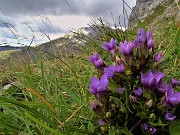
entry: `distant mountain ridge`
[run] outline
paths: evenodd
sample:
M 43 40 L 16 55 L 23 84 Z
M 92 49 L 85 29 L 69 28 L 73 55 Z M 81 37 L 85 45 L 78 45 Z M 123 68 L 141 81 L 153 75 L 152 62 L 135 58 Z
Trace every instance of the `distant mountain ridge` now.
M 93 39 L 97 39 L 100 37 L 102 30 L 106 29 L 106 32 L 112 30 L 114 31 L 114 29 L 108 26 L 103 26 L 103 28 L 99 28 L 102 26 L 90 25 L 92 26 L 86 27 L 82 27 L 79 29 L 70 33 L 69 33 L 62 37 L 60 37 L 56 39 L 50 40 L 51 41 L 45 43 L 39 44 L 35 46 L 30 47 L 26 46 L 23 48 L 19 48 L 15 47 L 11 49 L 20 49 L 16 51 L 13 51 L 7 55 L 6 54 L 7 57 L 5 59 L 0 57 L 0 58 L 2 61 L 2 63 L 6 63 L 8 59 L 8 61 L 18 61 L 19 58 L 24 59 L 24 61 L 33 60 L 33 61 L 38 59 L 38 58 L 43 56 L 43 59 L 46 60 L 57 58 L 60 59 L 67 57 L 72 58 L 80 55 L 84 55 L 85 51 L 91 46 L 87 46 L 86 42 L 84 39 L 88 37 L 90 37 Z M 6 52 L 4 51 L 0 51 L 0 53 L 2 52 Z
M 4 46 L 0 46 L 0 51 L 13 50 L 19 50 L 20 48 L 20 50 L 26 47 L 17 47 L 9 45 L 2 45 Z
M 5 49 L 6 50 L 10 50 L 12 51 L 13 52 L 8 53 L 8 55 L 2 54 L 6 56 L 8 56 L 3 58 L 0 57 L 2 63 L 6 63 L 7 60 L 12 61 L 16 61 L 20 58 L 25 60 L 35 60 L 40 57 L 42 53 L 43 55 L 43 59 L 52 59 L 55 57 L 60 59 L 64 57 L 73 57 L 78 54 L 82 54 L 81 48 L 82 48 L 86 47 L 84 42 L 80 39 L 84 38 L 85 35 L 94 35 L 94 31 L 93 27 L 83 27 L 73 32 L 69 33 L 62 37 L 60 37 L 56 39 L 51 40 L 48 42 L 36 45 L 37 46 L 27 47 L 29 46 L 20 47 L 16 47 L 8 45 L 6 46 L 0 46 L 0 54 L 2 53 L 6 53 Z M 18 51 L 14 51 L 11 50 L 17 50 Z

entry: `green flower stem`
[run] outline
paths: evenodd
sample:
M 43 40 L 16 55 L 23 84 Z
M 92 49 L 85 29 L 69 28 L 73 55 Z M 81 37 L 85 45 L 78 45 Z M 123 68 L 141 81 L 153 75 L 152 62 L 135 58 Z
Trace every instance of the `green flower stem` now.
M 129 98 L 128 89 L 126 85 L 125 88 L 125 95 L 126 101 L 125 102 L 126 108 L 126 112 L 125 125 L 126 126 L 128 122 L 129 112 Z
M 130 130 L 131 133 L 138 125 L 139 125 L 142 120 L 141 118 Z

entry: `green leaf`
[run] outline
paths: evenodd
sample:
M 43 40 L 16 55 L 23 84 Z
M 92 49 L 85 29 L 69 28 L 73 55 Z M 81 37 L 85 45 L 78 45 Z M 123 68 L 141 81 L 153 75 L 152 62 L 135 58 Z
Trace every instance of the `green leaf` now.
M 137 116 L 143 119 L 146 118 L 148 118 L 147 114 L 144 112 L 137 112 L 136 115 Z
M 108 89 L 114 92 L 119 93 L 118 90 L 119 86 L 111 79 L 109 81 Z
M 121 133 L 125 134 L 126 135 L 134 135 L 127 129 L 129 128 L 125 127 L 121 129 Z
M 168 126 L 168 124 L 166 124 L 162 123 L 161 119 L 159 117 L 158 120 L 153 122 L 150 122 L 148 123 L 154 126 Z
M 93 132 L 94 132 L 95 128 L 96 127 L 92 124 L 94 123 L 89 122 L 88 127 L 88 131 Z
M 176 120 L 171 122 L 170 123 L 169 129 L 170 135 L 179 135 L 180 133 L 180 120 Z

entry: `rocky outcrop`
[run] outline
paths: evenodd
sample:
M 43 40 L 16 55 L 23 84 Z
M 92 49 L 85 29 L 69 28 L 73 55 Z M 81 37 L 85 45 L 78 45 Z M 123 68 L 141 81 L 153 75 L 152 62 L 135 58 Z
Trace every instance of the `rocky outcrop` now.
M 129 22 L 128 26 L 131 27 L 135 27 L 138 21 L 138 20 L 143 21 L 148 20 L 149 22 L 148 24 L 154 23 L 155 20 L 157 20 L 165 18 L 170 18 L 174 17 L 176 22 L 179 23 L 180 8 L 179 6 L 180 0 L 137 0 L 136 2 L 136 6 L 134 7 L 133 8 L 131 13 L 129 17 Z

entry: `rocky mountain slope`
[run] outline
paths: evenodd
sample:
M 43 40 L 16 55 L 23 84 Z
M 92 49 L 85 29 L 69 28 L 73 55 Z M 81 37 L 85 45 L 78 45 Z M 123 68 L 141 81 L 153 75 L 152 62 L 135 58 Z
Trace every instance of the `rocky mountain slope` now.
M 178 25 L 180 24 L 180 0 L 137 0 L 136 2 L 136 6 L 134 7 L 133 8 L 131 13 L 129 17 L 129 27 L 135 27 L 137 24 L 139 20 L 146 23 L 151 26 L 156 27 L 158 23 L 165 21 L 165 22 L 172 21 L 173 18 Z

